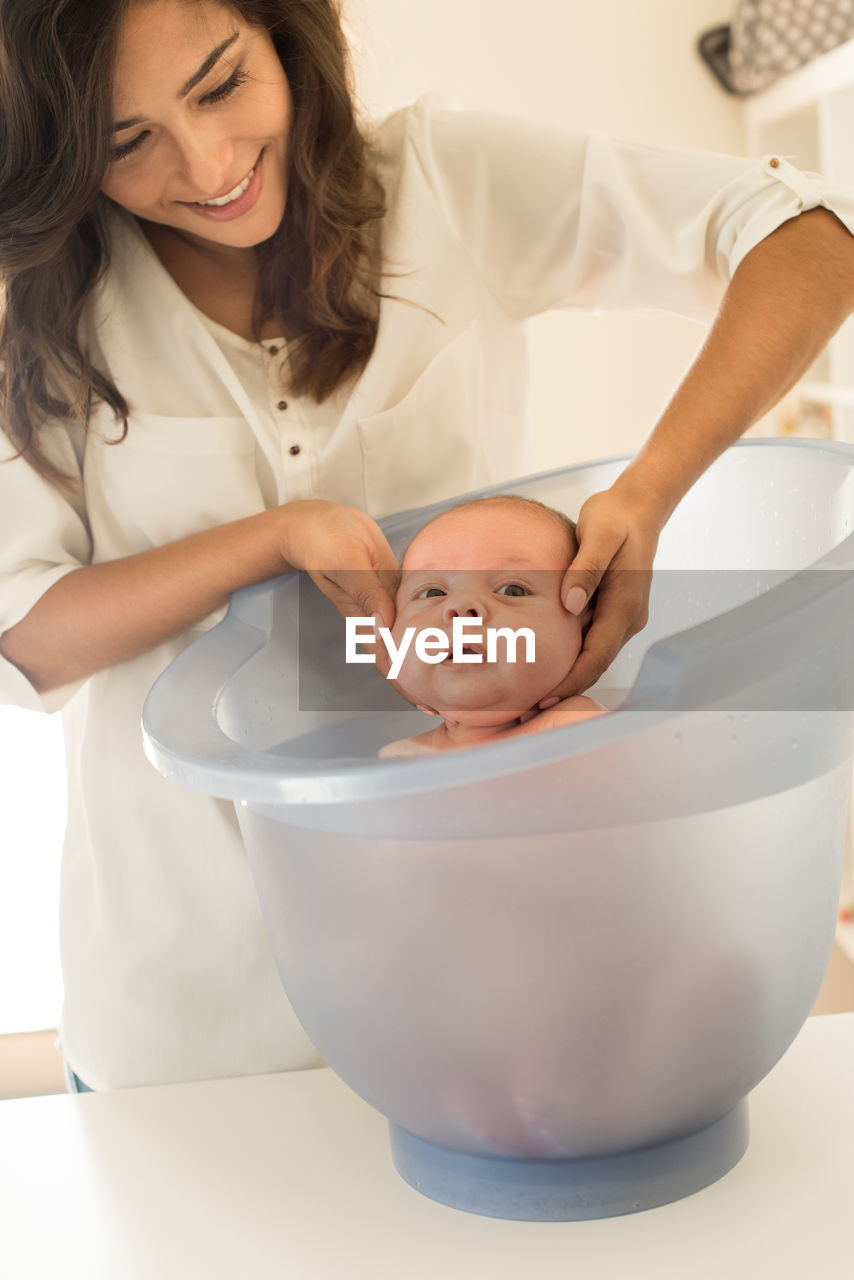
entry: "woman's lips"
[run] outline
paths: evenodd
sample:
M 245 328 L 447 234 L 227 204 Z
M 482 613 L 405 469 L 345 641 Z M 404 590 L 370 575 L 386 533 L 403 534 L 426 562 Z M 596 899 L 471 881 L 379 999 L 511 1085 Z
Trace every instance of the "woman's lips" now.
M 196 202 L 180 202 L 187 208 L 199 216 L 215 221 L 228 221 L 242 216 L 250 211 L 257 202 L 261 192 L 263 180 L 263 161 L 264 153 L 263 149 L 255 163 L 250 181 L 245 191 L 234 200 L 224 205 L 208 205 Z

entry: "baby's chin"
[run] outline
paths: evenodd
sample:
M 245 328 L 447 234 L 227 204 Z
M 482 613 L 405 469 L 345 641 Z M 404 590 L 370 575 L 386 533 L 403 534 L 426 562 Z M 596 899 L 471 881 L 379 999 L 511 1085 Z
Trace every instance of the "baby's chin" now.
M 399 689 L 413 705 L 426 705 L 431 707 L 437 715 L 446 721 L 471 727 L 490 728 L 500 725 L 512 723 L 528 711 L 536 704 L 530 701 L 523 704 L 516 702 L 482 705 L 473 702 L 466 706 L 463 699 L 446 706 L 434 699 L 418 697 Z
M 480 708 L 470 709 L 450 708 L 438 712 L 446 723 L 459 725 L 468 728 L 480 728 L 485 729 L 514 724 L 531 706 L 515 706 L 507 708 L 498 708 L 488 709 Z

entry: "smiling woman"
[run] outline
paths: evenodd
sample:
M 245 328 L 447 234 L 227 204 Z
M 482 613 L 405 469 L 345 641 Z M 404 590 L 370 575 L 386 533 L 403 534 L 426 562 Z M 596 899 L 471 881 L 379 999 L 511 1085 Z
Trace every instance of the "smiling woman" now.
M 81 318 L 110 257 L 116 207 L 135 215 L 158 255 L 191 301 L 248 339 L 288 334 L 292 390 L 322 399 L 364 366 L 376 343 L 380 273 L 379 223 L 385 203 L 351 99 L 346 48 L 334 1 L 192 0 L 8 0 L 0 6 L 0 44 L 5 52 L 0 87 L 3 144 L 0 150 L 0 273 L 5 285 L 5 310 L 0 326 L 0 394 L 5 404 L 4 427 L 23 456 L 45 477 L 61 484 L 69 470 L 47 452 L 38 425 L 48 416 L 87 420 L 100 399 L 126 424 L 129 407 L 120 387 L 93 359 L 81 337 Z

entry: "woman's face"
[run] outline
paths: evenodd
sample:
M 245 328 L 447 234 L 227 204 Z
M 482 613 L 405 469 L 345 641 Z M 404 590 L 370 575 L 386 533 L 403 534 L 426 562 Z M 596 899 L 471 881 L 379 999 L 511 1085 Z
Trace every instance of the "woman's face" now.
M 268 32 L 248 25 L 237 13 L 213 0 L 141 0 L 130 8 L 120 33 L 114 77 L 114 158 L 101 188 L 107 196 L 139 218 L 168 226 L 193 238 L 232 248 L 249 248 L 269 238 L 279 226 L 285 209 L 287 148 L 292 116 L 292 102 L 288 83 Z

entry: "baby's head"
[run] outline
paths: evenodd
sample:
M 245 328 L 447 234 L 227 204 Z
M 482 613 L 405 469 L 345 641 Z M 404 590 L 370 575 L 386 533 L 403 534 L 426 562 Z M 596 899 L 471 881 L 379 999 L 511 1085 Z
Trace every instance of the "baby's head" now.
M 399 645 L 406 627 L 436 628 L 445 634 L 450 648 L 454 616 L 480 617 L 484 632 L 483 644 L 473 647 L 484 655 L 481 663 L 454 662 L 452 655 L 435 665 L 421 661 L 411 643 L 395 684 L 405 698 L 440 715 L 466 724 L 495 725 L 517 718 L 551 692 L 569 672 L 580 651 L 589 611 L 579 618 L 566 611 L 559 596 L 564 573 L 577 551 L 574 523 L 562 513 L 533 500 L 513 495 L 501 495 L 462 504 L 437 516 L 414 537 L 403 558 L 400 584 L 396 596 L 396 620 L 391 634 Z M 535 662 L 527 663 L 525 641 L 518 642 L 515 662 L 509 662 L 506 644 L 499 638 L 496 661 L 486 662 L 486 628 L 530 629 L 536 637 Z

